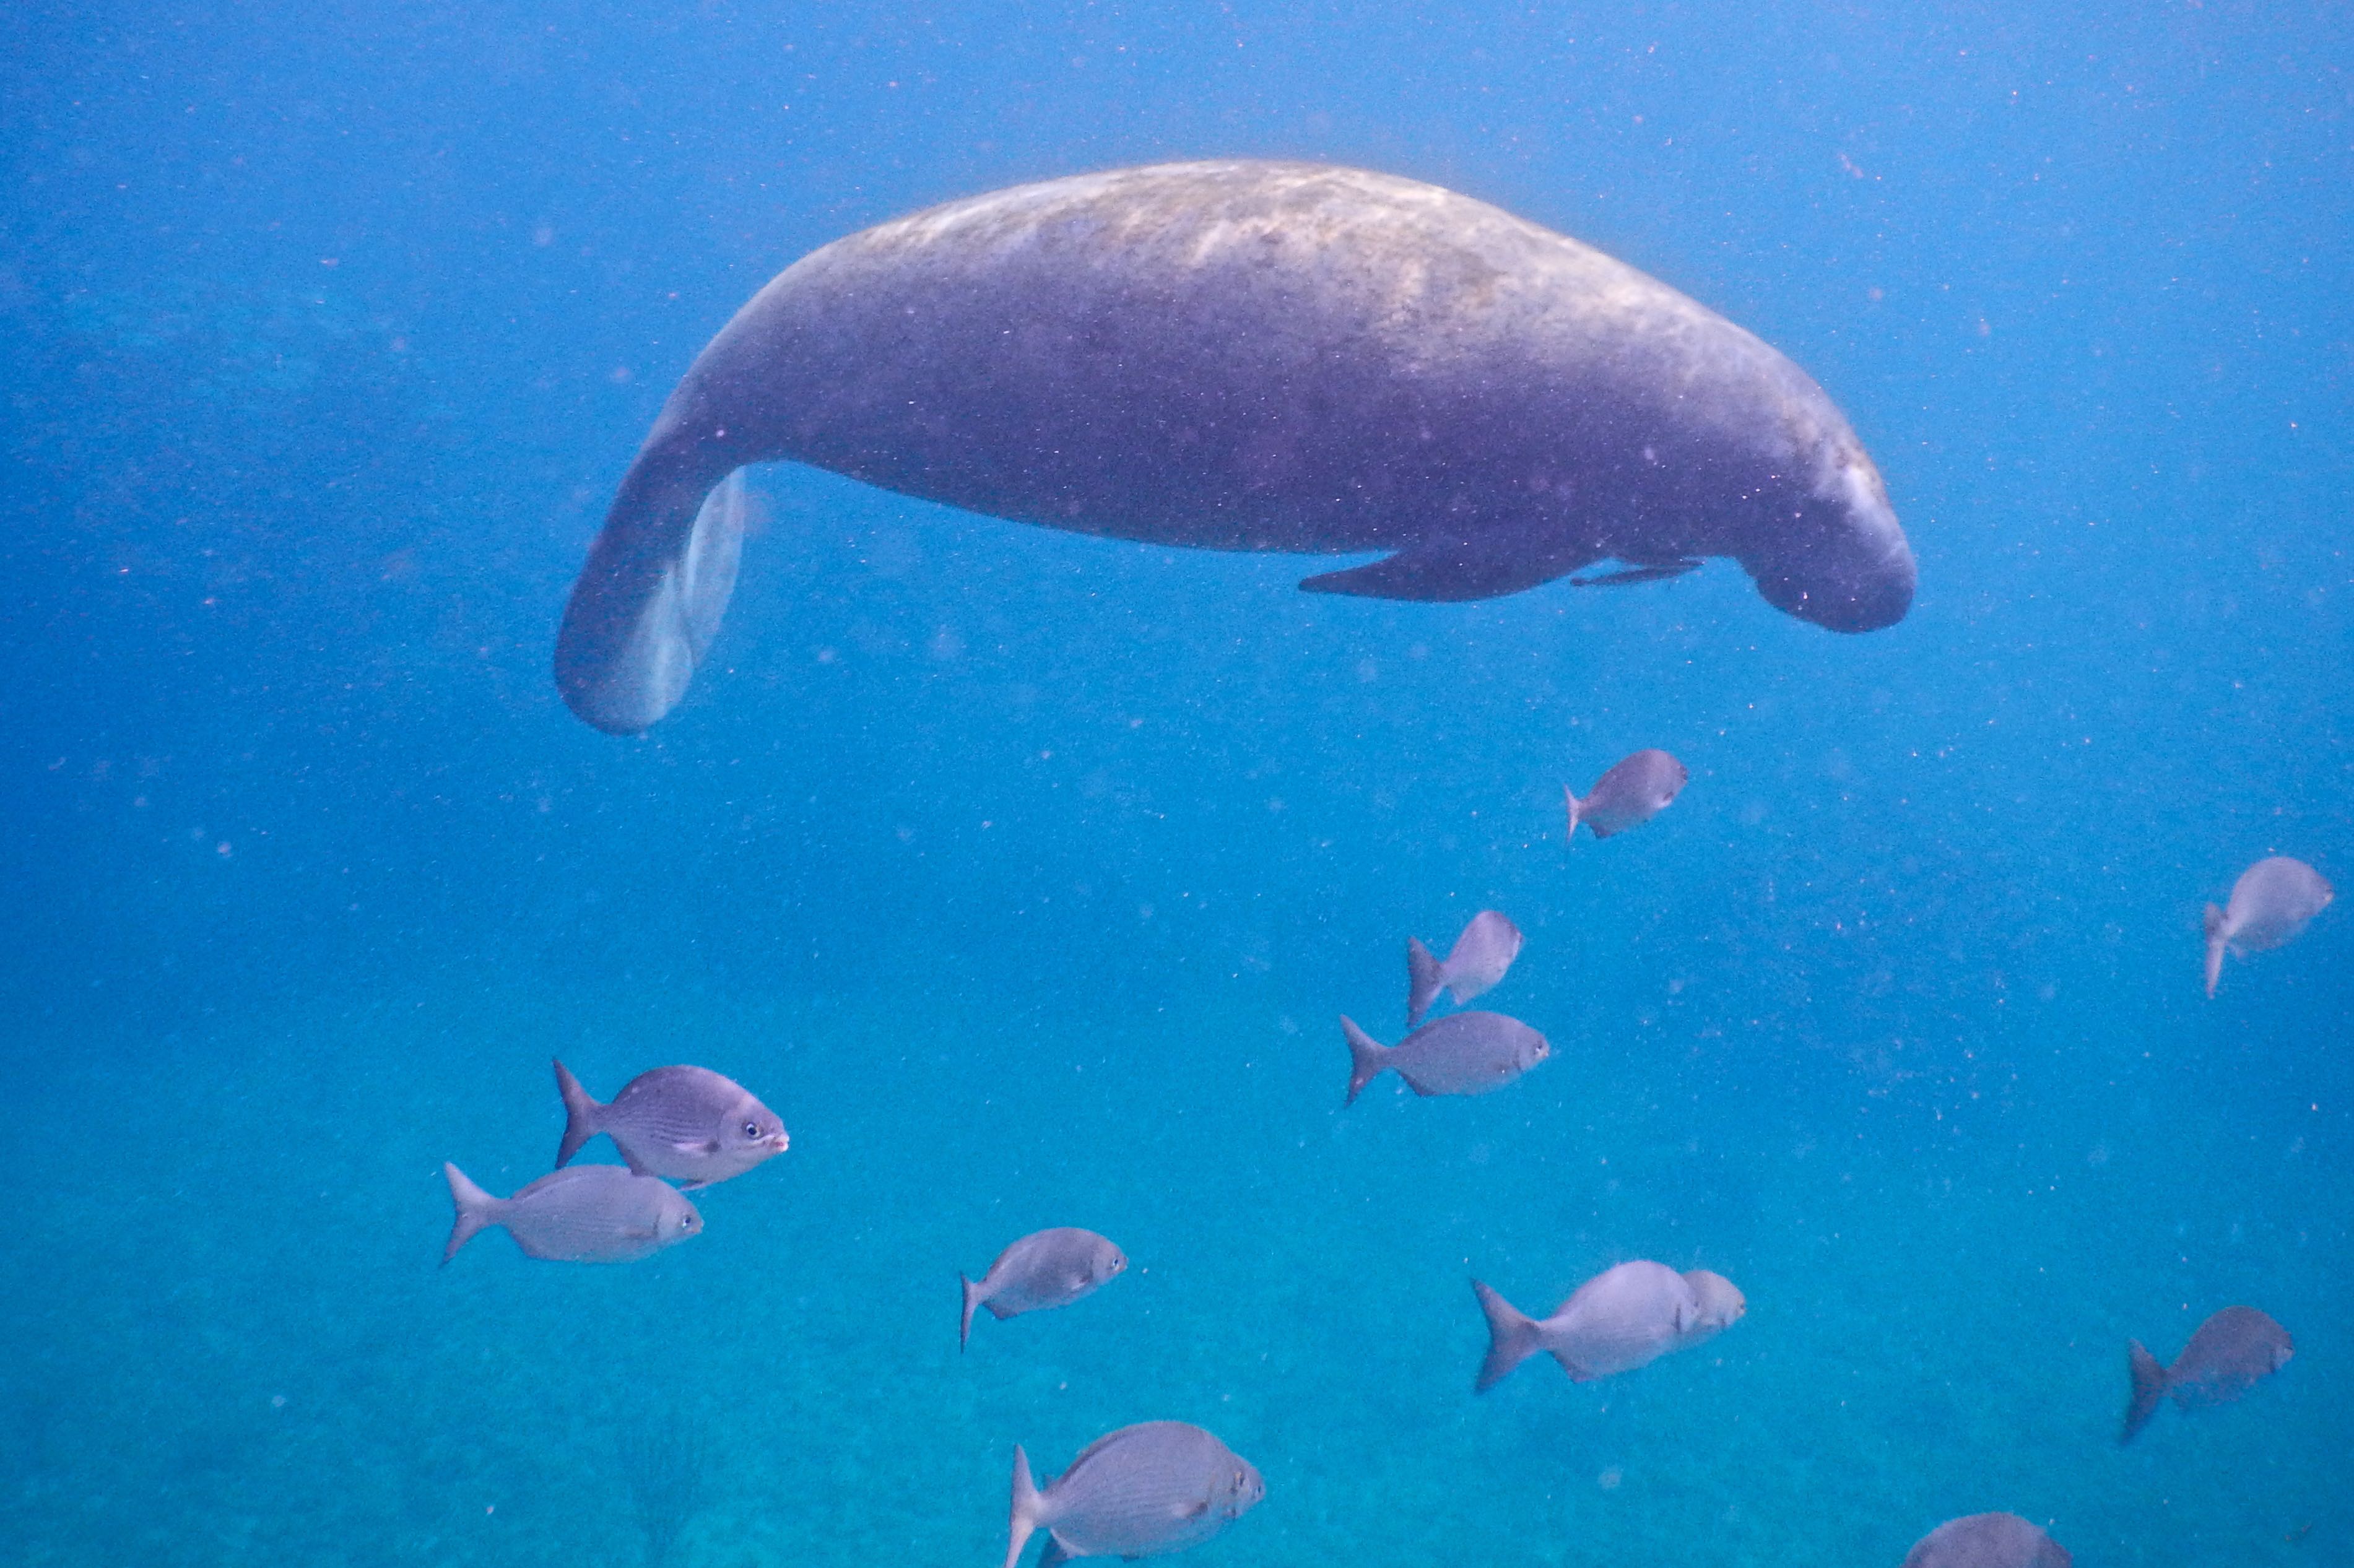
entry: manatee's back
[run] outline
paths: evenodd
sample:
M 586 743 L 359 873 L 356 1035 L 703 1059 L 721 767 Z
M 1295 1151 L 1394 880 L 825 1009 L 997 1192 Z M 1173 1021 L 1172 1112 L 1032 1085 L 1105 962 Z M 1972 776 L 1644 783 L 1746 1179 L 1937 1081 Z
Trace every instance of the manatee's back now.
M 716 340 L 694 372 L 711 407 L 757 409 L 755 442 L 768 450 L 969 509 L 1094 533 L 1213 547 L 1328 550 L 1392 545 L 1456 511 L 1494 522 L 1611 510 L 1678 473 L 1712 498 L 1791 467 L 1802 445 L 1845 423 L 1802 373 L 1766 344 L 1656 281 L 1581 244 L 1458 194 L 1392 176 L 1319 165 L 1239 162 L 1161 165 L 1061 179 L 958 202 L 882 225 L 823 248 L 785 271 Z M 1755 475 L 1725 473 L 1726 440 L 1755 451 Z

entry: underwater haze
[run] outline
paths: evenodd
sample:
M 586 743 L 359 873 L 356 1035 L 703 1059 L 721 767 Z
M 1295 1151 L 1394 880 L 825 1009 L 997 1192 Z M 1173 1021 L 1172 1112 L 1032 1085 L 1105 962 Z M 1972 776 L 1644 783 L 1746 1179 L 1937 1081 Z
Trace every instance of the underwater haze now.
M 0 1238 L 0 1560 L 34 1566 L 995 1564 L 1016 1443 L 1044 1476 L 1115 1426 L 1165 1417 L 1205 1425 L 1265 1475 L 1266 1500 L 1183 1561 L 1205 1568 L 1352 1563 L 1889 1565 L 1942 1520 L 2001 1509 L 2044 1525 L 2084 1568 L 2354 1564 L 2354 917 L 2342 906 L 2201 991 L 2201 908 L 2274 853 L 2354 886 L 2354 24 L 2327 4 L 1015 5 L 20 3 L 0 17 L 0 364 L 5 369 L 0 1158 L 17 1192 Z M 1909 618 L 1851 638 L 1778 614 L 1729 561 L 1671 581 L 1433 605 L 1300 595 L 1333 559 L 1170 550 L 999 522 L 784 463 L 750 473 L 756 515 L 728 622 L 683 703 L 642 737 L 600 735 L 567 711 L 549 673 L 564 599 L 632 454 L 695 353 L 770 275 L 825 241 L 935 202 L 1089 169 L 1200 156 L 1317 159 L 1430 180 L 1598 246 L 1757 333 L 1821 382 L 1877 461 L 1921 567 Z M 551 1056 L 604 1099 L 645 1068 L 692 1062 L 737 1078 L 784 1118 L 790 1151 L 695 1197 L 704 1234 L 614 1267 L 535 1261 L 488 1234 L 442 1267 L 449 1160 L 502 1196 L 548 1171 L 565 1125 Z M 1488 1007 L 1542 1029 L 1552 1056 L 1495 1095 L 1422 1099 L 1387 1075 L 1348 1109 L 1344 1012 L 1386 1044 L 1404 1034 L 1406 938 L 1444 946 L 1492 906 L 1527 938 Z M 1537 1315 L 1615 1263 L 1646 1258 L 1734 1280 L 1748 1314 L 1708 1345 L 1595 1383 L 1536 1360 L 1482 1396 L 1477 1277 Z M 2211 1311 L 2244 1302 L 2294 1334 L 2296 1358 L 2234 1404 L 2160 1414 L 2122 1447 L 2129 1339 L 2169 1361 Z M 1066 1224 L 1110 1236 L 1129 1267 L 1084 1302 L 956 1331 L 958 1286 L 1023 1233 Z M 1675 805 L 1624 836 L 1564 842 L 1562 793 L 1647 746 L 1690 768 Z

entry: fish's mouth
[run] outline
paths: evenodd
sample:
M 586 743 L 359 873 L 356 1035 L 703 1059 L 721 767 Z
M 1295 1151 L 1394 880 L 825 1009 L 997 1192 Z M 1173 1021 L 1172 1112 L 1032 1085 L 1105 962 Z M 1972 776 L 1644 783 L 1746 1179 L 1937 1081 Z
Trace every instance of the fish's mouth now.
M 790 1138 L 787 1133 L 780 1131 L 763 1139 L 763 1145 L 775 1154 L 786 1151 L 790 1147 Z

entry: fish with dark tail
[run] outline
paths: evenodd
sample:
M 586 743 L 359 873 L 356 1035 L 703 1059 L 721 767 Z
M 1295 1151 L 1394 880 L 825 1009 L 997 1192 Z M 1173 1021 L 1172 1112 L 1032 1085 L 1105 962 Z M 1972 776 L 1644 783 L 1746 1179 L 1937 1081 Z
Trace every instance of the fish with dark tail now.
M 1510 919 L 1496 910 L 1483 910 L 1473 916 L 1458 936 L 1446 960 L 1438 960 L 1418 938 L 1408 938 L 1409 990 L 1407 1028 L 1418 1027 L 1442 990 L 1449 991 L 1456 1005 L 1463 1005 L 1498 984 L 1522 948 L 1522 934 Z
M 553 1065 L 567 1119 L 555 1165 L 564 1169 L 585 1144 L 601 1133 L 610 1137 L 632 1172 L 675 1180 L 690 1191 L 738 1175 L 786 1150 L 790 1141 L 779 1118 L 734 1080 L 702 1067 L 679 1065 L 653 1069 L 630 1080 L 610 1103 L 598 1103 L 558 1059 Z
M 1343 1107 L 1353 1104 L 1365 1086 L 1384 1071 L 1396 1071 L 1418 1097 L 1482 1095 L 1507 1086 L 1550 1055 L 1550 1045 L 1543 1034 L 1519 1021 L 1491 1012 L 1475 1011 L 1450 1014 L 1411 1032 L 1396 1047 L 1384 1047 L 1345 1015 L 1340 1020 L 1351 1054 L 1351 1076 Z
M 2129 1444 L 2168 1396 L 2185 1412 L 2236 1402 L 2256 1383 L 2280 1370 L 2294 1356 L 2294 1342 L 2288 1331 L 2270 1316 L 2252 1307 L 2234 1305 L 2217 1311 L 2202 1323 L 2171 1366 L 2162 1366 L 2138 1340 L 2129 1342 L 2128 1358 L 2131 1394 L 2119 1441 Z

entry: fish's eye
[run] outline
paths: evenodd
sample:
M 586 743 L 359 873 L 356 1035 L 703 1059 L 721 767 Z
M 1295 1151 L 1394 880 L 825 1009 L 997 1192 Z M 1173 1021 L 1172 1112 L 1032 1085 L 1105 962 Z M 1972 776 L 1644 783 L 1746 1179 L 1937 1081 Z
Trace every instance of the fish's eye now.
M 760 1135 L 758 1125 L 756 1121 L 747 1121 L 743 1126 L 742 1130 L 745 1137 L 748 1139 L 758 1139 Z

